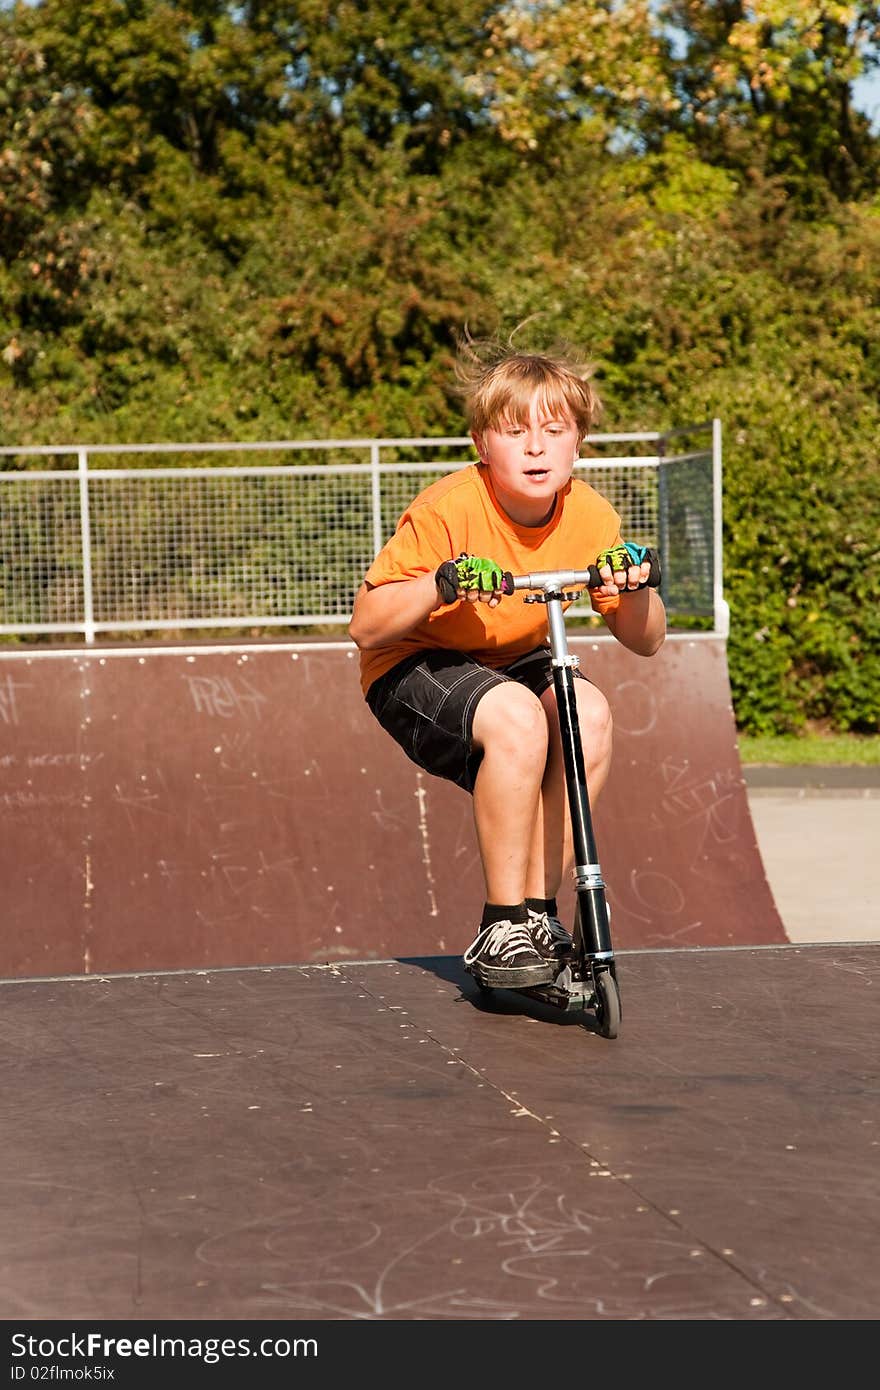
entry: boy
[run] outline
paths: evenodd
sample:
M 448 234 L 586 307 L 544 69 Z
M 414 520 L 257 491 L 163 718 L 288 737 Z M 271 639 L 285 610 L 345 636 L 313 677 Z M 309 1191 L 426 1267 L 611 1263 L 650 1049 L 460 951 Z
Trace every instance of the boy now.
M 490 344 L 471 344 L 456 367 L 464 387 L 470 433 L 480 461 L 431 484 L 414 499 L 371 566 L 357 595 L 349 631 L 361 653 L 361 680 L 367 703 L 380 723 L 417 765 L 470 791 L 487 895 L 479 928 L 463 956 L 468 969 L 486 986 L 529 988 L 553 980 L 571 938 L 558 919 L 556 895 L 572 856 L 565 779 L 547 637 L 546 608 L 502 593 L 502 575 L 598 566 L 603 585 L 591 593 L 592 605 L 621 644 L 640 655 L 654 655 L 665 638 L 665 609 L 655 588 L 647 587 L 651 556 L 622 546 L 619 516 L 605 499 L 571 472 L 600 408 L 585 365 L 576 356 L 532 354 Z M 586 678 L 575 684 L 590 802 L 595 803 L 607 776 L 611 753 L 611 717 L 606 699 Z

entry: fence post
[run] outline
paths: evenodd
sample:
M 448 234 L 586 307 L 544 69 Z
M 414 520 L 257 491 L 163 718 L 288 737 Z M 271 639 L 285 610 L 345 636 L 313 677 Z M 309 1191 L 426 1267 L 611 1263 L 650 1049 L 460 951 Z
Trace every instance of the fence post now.
M 375 440 L 370 445 L 371 488 L 372 504 L 373 541 L 373 550 L 374 556 L 379 552 L 384 542 L 381 513 L 381 486 L 379 466 L 380 458 L 380 444 Z
M 78 468 L 80 511 L 83 586 L 84 605 L 83 610 L 83 630 L 86 643 L 93 644 L 95 635 L 91 555 L 88 461 L 88 451 L 81 447 L 78 451 Z
M 723 522 L 722 507 L 723 503 L 722 480 L 722 421 L 716 417 L 712 421 L 713 516 L 713 591 L 714 625 L 716 632 L 726 639 L 729 635 L 729 606 L 723 595 Z
M 665 603 L 668 590 L 673 587 L 672 582 L 674 566 L 671 556 L 671 545 L 669 515 L 669 489 L 666 459 L 666 435 L 658 439 L 658 449 L 659 463 L 657 473 L 658 495 L 658 543 L 661 566 L 661 578 L 660 593 Z

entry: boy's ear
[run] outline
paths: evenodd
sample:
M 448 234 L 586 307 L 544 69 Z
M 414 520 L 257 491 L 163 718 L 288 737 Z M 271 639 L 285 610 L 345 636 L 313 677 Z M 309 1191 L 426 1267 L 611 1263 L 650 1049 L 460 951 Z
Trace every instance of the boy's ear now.
M 482 436 L 472 430 L 470 436 L 471 437 L 474 447 L 481 460 L 484 458 L 484 452 Z

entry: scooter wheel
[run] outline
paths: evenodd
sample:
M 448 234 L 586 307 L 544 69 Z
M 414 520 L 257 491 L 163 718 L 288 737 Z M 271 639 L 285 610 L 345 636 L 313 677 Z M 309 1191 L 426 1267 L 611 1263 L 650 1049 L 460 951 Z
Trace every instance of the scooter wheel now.
M 598 1030 L 601 1036 L 614 1040 L 618 1035 L 621 1017 L 620 995 L 616 979 L 611 970 L 606 969 L 598 972 L 595 980 Z

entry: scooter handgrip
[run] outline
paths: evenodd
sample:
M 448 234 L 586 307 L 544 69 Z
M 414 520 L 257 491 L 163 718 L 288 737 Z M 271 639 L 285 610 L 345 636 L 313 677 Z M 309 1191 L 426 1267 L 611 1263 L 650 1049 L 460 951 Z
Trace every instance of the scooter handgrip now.
M 515 587 L 512 572 L 506 571 L 502 574 L 501 593 L 508 595 L 515 593 Z
M 601 587 L 604 582 L 600 575 L 597 565 L 590 565 L 588 568 L 588 578 L 587 585 L 588 589 L 593 589 Z

